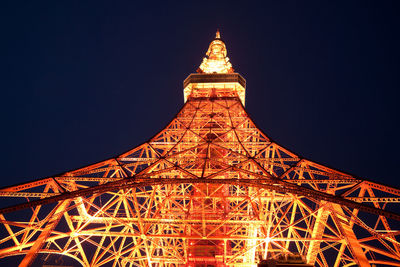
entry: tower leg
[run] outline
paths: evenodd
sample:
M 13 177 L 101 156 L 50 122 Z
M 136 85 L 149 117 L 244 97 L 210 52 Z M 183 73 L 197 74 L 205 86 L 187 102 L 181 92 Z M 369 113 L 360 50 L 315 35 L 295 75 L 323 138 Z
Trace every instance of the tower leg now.
M 317 217 L 311 235 L 314 240 L 310 242 L 306 258 L 307 263 L 310 264 L 314 265 L 317 257 L 317 255 L 320 250 L 320 246 L 321 240 L 325 227 L 328 218 L 329 212 L 325 207 L 326 203 L 326 201 L 320 201 L 320 207 L 317 213 Z
M 343 234 L 349 249 L 353 255 L 353 257 L 357 265 L 363 267 L 370 267 L 370 265 L 363 250 L 362 249 L 359 242 L 352 229 L 349 221 L 344 214 L 342 209 L 340 205 L 332 203 L 331 205 L 333 213 L 332 212 L 332 217 L 336 225 L 341 232 Z

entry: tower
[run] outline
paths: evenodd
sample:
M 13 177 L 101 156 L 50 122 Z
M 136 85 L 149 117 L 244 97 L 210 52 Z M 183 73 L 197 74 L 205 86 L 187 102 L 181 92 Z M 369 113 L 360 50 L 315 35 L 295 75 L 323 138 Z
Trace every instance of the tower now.
M 15 199 L 17 204 L 0 209 L 0 218 L 3 232 L 0 238 L 0 258 L 21 255 L 21 266 L 31 266 L 41 253 L 46 261 L 48 255 L 56 255 L 84 266 L 255 266 L 261 259 L 275 260 L 300 259 L 314 266 L 368 266 L 374 265 L 400 266 L 399 215 L 400 189 L 361 179 L 302 158 L 269 139 L 254 123 L 245 110 L 246 81 L 240 74 L 235 73 L 229 60 L 225 44 L 218 31 L 196 73 L 189 75 L 184 82 L 184 106 L 166 127 L 148 141 L 116 157 L 58 175 L 0 189 L 0 197 Z

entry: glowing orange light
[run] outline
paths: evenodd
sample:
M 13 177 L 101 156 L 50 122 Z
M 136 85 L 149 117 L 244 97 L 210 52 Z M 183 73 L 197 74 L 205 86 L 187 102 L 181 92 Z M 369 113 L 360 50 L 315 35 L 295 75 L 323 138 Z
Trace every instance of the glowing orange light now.
M 199 68 L 198 72 L 203 73 L 233 73 L 234 71 L 228 57 L 227 56 L 227 52 L 226 48 L 225 43 L 221 40 L 219 31 L 217 31 L 215 39 L 210 43 L 206 56 L 203 60 Z

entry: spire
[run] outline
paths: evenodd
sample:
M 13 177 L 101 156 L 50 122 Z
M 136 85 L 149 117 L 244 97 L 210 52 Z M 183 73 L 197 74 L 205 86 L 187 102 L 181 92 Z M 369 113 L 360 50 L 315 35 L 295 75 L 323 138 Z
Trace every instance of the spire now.
M 233 73 L 234 71 L 228 57 L 227 56 L 227 52 L 225 44 L 221 39 L 219 30 L 217 30 L 215 39 L 210 43 L 206 56 L 203 60 L 198 70 L 199 73 Z

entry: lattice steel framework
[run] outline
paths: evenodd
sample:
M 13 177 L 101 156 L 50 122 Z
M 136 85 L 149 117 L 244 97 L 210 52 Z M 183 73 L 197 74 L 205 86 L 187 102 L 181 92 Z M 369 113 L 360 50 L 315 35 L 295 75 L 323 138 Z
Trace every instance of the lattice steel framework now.
M 16 205 L 0 209 L 0 219 L 4 231 L 0 241 L 0 258 L 23 254 L 21 266 L 30 266 L 39 253 L 63 255 L 72 258 L 84 266 L 253 266 L 261 259 L 273 259 L 294 254 L 301 255 L 307 263 L 317 266 L 366 266 L 377 265 L 400 266 L 399 225 L 400 189 L 361 179 L 302 158 L 269 139 L 254 123 L 244 109 L 245 80 L 233 70 L 226 55 L 226 48 L 218 33 L 197 73 L 190 75 L 184 82 L 185 105 L 165 129 L 143 144 L 117 157 L 59 175 L 0 189 L 0 197 L 21 200 Z

